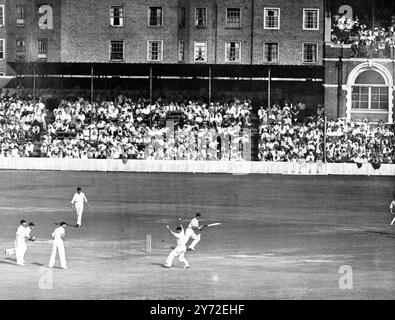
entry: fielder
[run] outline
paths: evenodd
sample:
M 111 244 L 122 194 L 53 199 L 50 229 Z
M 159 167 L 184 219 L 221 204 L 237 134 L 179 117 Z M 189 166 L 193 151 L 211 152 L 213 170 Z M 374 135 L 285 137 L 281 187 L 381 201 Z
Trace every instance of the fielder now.
M 189 264 L 185 258 L 186 246 L 186 239 L 187 239 L 180 219 L 179 218 L 180 224 L 180 226 L 176 228 L 176 232 L 173 232 L 168 225 L 166 227 L 171 234 L 177 239 L 177 245 L 175 249 L 171 251 L 164 265 L 165 267 L 170 268 L 172 267 L 172 262 L 174 258 L 174 257 L 179 256 L 179 261 L 184 263 L 184 268 L 189 268 Z
M 390 211 L 391 215 L 395 216 L 393 215 L 395 215 L 394 209 L 395 211 L 395 193 L 393 196 L 393 200 L 391 202 L 390 207 Z M 395 217 L 394 217 L 390 225 L 392 226 L 393 225 L 395 221 Z
M 49 263 L 49 267 L 52 268 L 54 267 L 56 255 L 56 254 L 58 250 L 62 269 L 67 269 L 67 265 L 66 261 L 64 245 L 65 232 L 66 224 L 65 222 L 60 222 L 60 227 L 56 228 L 52 234 L 53 241 L 53 245 L 51 257 Z
M 189 246 L 189 249 L 193 251 L 196 251 L 195 247 L 200 240 L 201 238 L 201 236 L 199 232 L 197 235 L 195 231 L 201 231 L 201 229 L 203 228 L 199 227 L 199 220 L 201 216 L 202 215 L 198 212 L 195 217 L 190 222 L 186 231 L 186 241 L 187 243 L 192 236 L 193 241 L 192 242 Z
M 16 234 L 15 247 L 15 252 L 17 261 L 17 265 L 24 266 L 26 262 L 24 259 L 24 256 L 27 250 L 27 245 L 25 241 L 26 239 L 30 241 L 35 241 L 36 238 L 31 236 L 30 234 L 32 230 L 34 227 L 34 223 L 30 222 L 27 226 L 27 224 L 25 220 L 20 220 L 20 225 L 17 230 Z
M 84 202 L 86 203 L 89 208 L 89 206 L 88 201 L 84 194 L 81 190 L 82 190 L 81 187 L 77 187 L 77 191 L 74 195 L 71 201 L 71 205 L 72 209 L 74 207 L 76 211 L 77 219 L 77 227 L 81 227 L 82 223 L 82 215 L 84 206 Z
M 27 248 L 25 240 L 26 234 L 26 230 L 25 230 L 27 226 L 26 220 L 22 219 L 20 222 L 20 226 L 17 229 L 16 234 L 15 247 L 15 251 L 17 263 L 17 265 L 23 266 L 25 265 L 24 256 L 25 253 Z

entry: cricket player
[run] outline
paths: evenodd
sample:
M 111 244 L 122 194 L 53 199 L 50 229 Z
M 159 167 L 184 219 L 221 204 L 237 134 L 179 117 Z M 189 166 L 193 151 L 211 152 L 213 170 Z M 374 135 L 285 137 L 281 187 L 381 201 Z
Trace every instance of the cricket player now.
M 395 214 L 395 193 L 393 196 L 393 200 L 391 201 L 390 208 L 390 212 L 393 217 Z M 395 221 L 395 217 L 394 217 L 390 225 L 392 226 L 393 225 Z
M 64 244 L 66 224 L 65 222 L 61 222 L 60 227 L 56 228 L 52 234 L 53 241 L 53 245 L 51 257 L 49 263 L 49 268 L 53 268 L 55 261 L 57 251 L 58 251 L 62 269 L 67 269 L 66 259 L 65 254 Z
M 170 268 L 172 267 L 172 262 L 174 258 L 174 257 L 179 256 L 179 261 L 184 263 L 184 268 L 189 268 L 189 264 L 185 258 L 186 246 L 186 236 L 181 222 L 181 218 L 179 218 L 180 226 L 176 228 L 176 230 L 174 233 L 170 228 L 168 224 L 166 227 L 171 234 L 177 239 L 177 245 L 175 249 L 171 251 L 164 265 L 165 267 Z
M 25 239 L 29 240 L 30 241 L 35 241 L 37 237 L 31 236 L 31 232 L 35 226 L 36 225 L 32 222 L 29 222 L 28 226 L 25 229 Z M 27 249 L 27 245 L 26 244 L 24 254 L 26 253 Z M 23 262 L 25 263 L 24 259 Z
M 15 247 L 15 251 L 17 263 L 17 265 L 23 266 L 25 265 L 24 256 L 25 253 L 27 248 L 25 240 L 26 234 L 26 230 L 27 224 L 26 220 L 22 219 L 21 221 L 20 219 L 20 225 L 17 229 L 16 234 Z
M 195 247 L 199 241 L 200 241 L 201 237 L 200 233 L 195 233 L 198 232 L 202 229 L 199 225 L 199 220 L 201 216 L 202 215 L 198 212 L 195 217 L 190 222 L 186 231 L 186 241 L 187 243 L 192 236 L 193 242 L 189 245 L 189 249 L 193 251 L 196 251 Z
M 82 221 L 82 216 L 84 205 L 85 202 L 89 208 L 89 206 L 88 201 L 84 194 L 81 190 L 82 190 L 81 187 L 77 187 L 77 191 L 74 195 L 71 201 L 71 205 L 72 209 L 74 207 L 76 211 L 77 219 L 77 227 L 81 227 Z

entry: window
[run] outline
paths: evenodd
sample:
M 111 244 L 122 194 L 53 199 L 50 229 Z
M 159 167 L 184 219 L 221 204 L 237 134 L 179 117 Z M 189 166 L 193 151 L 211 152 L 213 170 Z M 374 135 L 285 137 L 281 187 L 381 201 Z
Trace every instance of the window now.
M 5 41 L 4 39 L 0 39 L 0 60 L 4 59 L 5 57 Z
M 47 59 L 48 45 L 47 39 L 39 39 L 38 42 L 38 58 L 41 59 Z
M 184 7 L 180 7 L 179 12 L 179 27 L 181 27 L 181 28 L 186 26 L 186 8 Z
M 303 46 L 303 62 L 306 63 L 316 63 L 318 60 L 317 54 L 318 52 L 316 43 L 304 43 Z
M 185 59 L 185 45 L 184 41 L 179 41 L 178 44 L 178 61 L 184 61 Z
M 163 22 L 162 7 L 149 7 L 149 18 L 148 25 L 151 26 L 162 26 L 163 24 Z
M 303 29 L 306 30 L 318 30 L 319 28 L 319 9 L 303 9 Z
M 278 49 L 278 43 L 265 43 L 264 54 L 264 61 L 267 62 L 278 62 L 279 58 L 277 57 L 279 56 Z
M 124 26 L 124 7 L 122 6 L 111 6 L 110 9 L 110 24 L 111 26 L 122 27 Z
M 4 13 L 4 5 L 0 5 L 0 27 L 3 27 L 4 25 L 5 20 Z
M 207 46 L 206 42 L 194 42 L 194 61 L 197 62 L 203 62 L 207 61 Z
M 239 8 L 227 8 L 226 11 L 226 27 L 229 28 L 241 28 L 241 9 Z
M 26 50 L 26 43 L 24 39 L 17 39 L 16 42 L 16 55 L 19 57 L 25 56 Z
M 195 27 L 204 28 L 206 27 L 207 23 L 207 9 L 204 7 L 200 7 L 195 9 Z
M 278 8 L 265 8 L 264 11 L 264 29 L 272 29 L 276 30 L 280 29 L 280 9 Z
M 379 111 L 383 110 L 388 111 L 389 107 L 389 91 L 384 79 L 380 74 L 374 71 L 369 70 L 361 73 L 356 79 L 355 84 L 352 88 L 352 109 L 357 109 L 357 111 L 370 110 L 374 110 Z
M 25 7 L 23 6 L 19 6 L 19 4 L 16 8 L 16 24 L 19 25 L 25 25 Z
M 228 62 L 240 62 L 240 49 L 241 45 L 240 42 L 226 42 L 226 54 L 225 61 Z
M 162 41 L 148 41 L 148 53 L 147 60 L 150 61 L 162 61 L 163 58 Z
M 122 40 L 120 40 L 115 41 L 110 41 L 110 60 L 115 61 L 123 61 L 124 59 L 124 41 Z

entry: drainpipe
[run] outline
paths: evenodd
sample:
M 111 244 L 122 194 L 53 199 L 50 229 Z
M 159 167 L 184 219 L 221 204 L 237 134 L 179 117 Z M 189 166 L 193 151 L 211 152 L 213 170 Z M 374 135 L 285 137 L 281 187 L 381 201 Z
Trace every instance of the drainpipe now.
M 252 66 L 253 62 L 253 52 L 254 44 L 253 39 L 254 41 L 254 0 L 251 0 L 251 32 L 250 37 L 251 41 L 250 48 L 250 63 Z
M 217 62 L 217 45 L 218 27 L 218 6 L 215 2 L 214 7 L 214 29 L 215 33 L 214 38 L 214 64 L 218 63 Z

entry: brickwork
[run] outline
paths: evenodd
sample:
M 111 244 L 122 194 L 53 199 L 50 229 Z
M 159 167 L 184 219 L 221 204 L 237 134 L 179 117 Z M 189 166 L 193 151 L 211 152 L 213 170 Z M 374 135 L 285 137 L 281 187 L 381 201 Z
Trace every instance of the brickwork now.
M 304 41 L 318 44 L 318 59 L 316 65 L 322 64 L 322 43 L 324 31 L 323 18 L 323 0 L 299 0 L 295 1 L 277 0 L 264 1 L 252 0 L 136 0 L 131 1 L 117 0 L 49 0 L 44 3 L 53 7 L 54 30 L 41 30 L 38 26 L 38 6 L 42 3 L 38 0 L 6 0 L 7 34 L 7 56 L 9 61 L 18 60 L 16 56 L 16 39 L 26 39 L 26 60 L 33 61 L 37 58 L 37 38 L 48 38 L 48 51 L 47 62 L 110 62 L 110 40 L 123 40 L 125 44 L 123 62 L 132 63 L 147 63 L 147 40 L 163 40 L 163 63 L 179 63 L 179 40 L 184 42 L 184 63 L 194 63 L 194 42 L 207 42 L 207 60 L 202 63 L 264 64 L 263 54 L 264 42 L 279 42 L 279 64 L 302 64 L 302 46 Z M 280 29 L 275 31 L 263 29 L 264 7 L 280 7 Z M 303 8 L 319 8 L 319 31 L 303 31 Z M 159 27 L 148 26 L 148 6 L 163 7 L 163 25 Z M 122 27 L 110 26 L 110 6 L 124 6 L 125 19 Z M 229 28 L 226 23 L 226 8 L 239 8 L 241 13 L 241 28 Z M 240 44 L 240 59 L 236 61 L 226 61 L 226 42 L 236 42 Z M 205 7 L 207 11 L 207 25 L 202 28 L 195 26 L 195 13 L 197 7 Z M 16 7 L 19 3 L 25 6 L 26 22 L 25 26 L 16 26 Z M 180 9 L 185 7 L 185 27 L 179 27 Z

